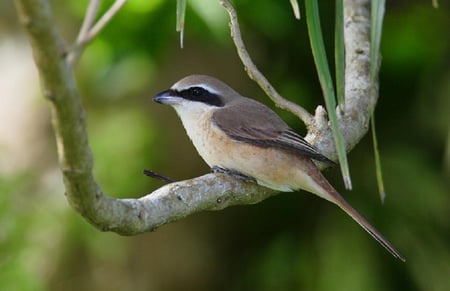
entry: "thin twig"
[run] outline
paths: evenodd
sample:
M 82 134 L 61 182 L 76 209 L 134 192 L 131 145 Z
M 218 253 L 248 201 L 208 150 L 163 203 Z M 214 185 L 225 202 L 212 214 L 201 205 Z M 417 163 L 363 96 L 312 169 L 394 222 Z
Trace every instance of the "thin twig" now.
M 89 3 L 83 23 L 77 38 L 77 43 L 81 43 L 83 39 L 85 39 L 89 31 L 93 25 L 98 12 L 98 10 L 100 6 L 100 0 L 91 0 Z
M 121 8 L 127 1 L 128 0 L 116 0 L 114 4 L 112 5 L 92 28 L 89 32 L 86 41 L 91 41 L 107 24 L 113 17 Z
M 72 66 L 79 58 L 83 50 L 83 49 L 80 45 L 86 37 L 94 23 L 95 19 L 97 15 L 100 4 L 100 0 L 91 0 L 89 3 L 82 26 L 77 37 L 75 47 L 68 56 L 68 63 Z
M 111 6 L 97 22 L 94 26 L 93 21 L 97 13 L 99 2 L 98 0 L 92 0 L 89 5 L 86 16 L 79 34 L 75 45 L 68 57 L 68 61 L 69 65 L 73 66 L 78 60 L 86 45 L 90 43 L 101 31 L 111 20 L 113 17 L 121 8 L 128 0 L 117 0 Z
M 242 39 L 239 25 L 236 12 L 231 3 L 227 0 L 219 0 L 220 4 L 226 9 L 230 17 L 230 23 L 231 35 L 237 50 L 239 56 L 249 77 L 254 80 L 271 99 L 278 107 L 289 111 L 297 116 L 309 127 L 314 120 L 312 115 L 302 107 L 295 103 L 287 100 L 282 97 L 259 70 L 253 62 L 246 49 Z

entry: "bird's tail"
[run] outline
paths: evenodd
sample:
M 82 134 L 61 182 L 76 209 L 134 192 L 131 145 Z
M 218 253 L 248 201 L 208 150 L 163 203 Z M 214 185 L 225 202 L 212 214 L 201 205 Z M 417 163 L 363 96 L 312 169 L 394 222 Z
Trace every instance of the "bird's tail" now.
M 375 228 L 360 214 L 341 196 L 336 192 L 339 197 L 335 203 L 337 205 L 343 210 L 351 217 L 363 228 L 378 242 L 388 251 L 395 257 L 405 262 L 405 259 L 399 251 Z
M 321 193 L 320 197 L 321 196 L 340 207 L 344 211 L 364 229 L 379 243 L 396 258 L 400 259 L 404 262 L 406 261 L 400 252 L 379 232 L 340 195 L 327 180 L 323 176 L 321 187 L 327 193 Z

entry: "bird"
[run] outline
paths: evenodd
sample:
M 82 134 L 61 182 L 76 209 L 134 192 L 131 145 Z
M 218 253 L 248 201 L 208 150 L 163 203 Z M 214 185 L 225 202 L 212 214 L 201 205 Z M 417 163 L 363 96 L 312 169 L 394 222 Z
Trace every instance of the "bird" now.
M 156 95 L 152 101 L 173 107 L 181 120 L 186 132 L 197 151 L 213 172 L 221 172 L 236 176 L 280 192 L 288 192 L 302 190 L 312 193 L 335 204 L 351 217 L 379 243 L 396 258 L 405 261 L 401 253 L 339 194 L 323 175 L 314 161 L 332 164 L 336 163 L 319 152 L 302 137 L 294 131 L 269 107 L 253 99 L 242 96 L 228 85 L 216 78 L 205 75 L 190 75 L 178 81 L 168 89 Z

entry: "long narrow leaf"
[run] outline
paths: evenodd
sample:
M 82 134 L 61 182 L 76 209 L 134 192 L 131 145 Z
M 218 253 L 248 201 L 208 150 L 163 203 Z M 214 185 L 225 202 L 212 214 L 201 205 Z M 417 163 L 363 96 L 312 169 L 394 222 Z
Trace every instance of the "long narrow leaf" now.
M 376 85 L 376 80 L 379 69 L 380 61 L 380 47 L 382 31 L 382 27 L 385 8 L 385 0 L 373 0 L 371 4 L 371 36 L 370 59 L 370 71 L 371 93 L 372 95 L 377 94 Z M 377 181 L 380 198 L 382 202 L 384 202 L 386 195 L 382 173 L 380 156 L 379 154 L 378 145 L 375 128 L 375 119 L 374 114 L 372 111 L 371 119 L 372 135 Z M 376 98 L 376 95 L 371 97 Z
M 176 31 L 179 32 L 180 32 L 180 44 L 181 48 L 183 48 L 184 36 L 185 13 L 186 9 L 186 1 L 188 0 L 177 0 L 176 21 Z
M 375 87 L 375 79 L 377 75 L 379 67 L 380 45 L 381 41 L 382 27 L 384 14 L 385 0 L 373 0 L 371 3 L 371 36 L 370 59 L 370 77 L 372 92 L 373 94 Z
M 294 15 L 296 19 L 300 19 L 301 18 L 300 9 L 298 3 L 298 1 L 296 0 L 290 0 L 291 5 L 294 13 Z
M 336 90 L 338 103 L 340 107 L 343 111 L 345 108 L 345 52 L 344 39 L 343 0 L 336 0 L 336 9 L 335 32 L 335 51 L 336 73 Z
M 319 13 L 317 0 L 305 0 L 308 31 L 314 59 L 325 100 L 325 104 L 328 112 L 336 148 L 340 164 L 342 174 L 345 186 L 348 190 L 352 188 L 348 164 L 343 136 L 339 129 L 337 116 L 335 95 L 331 76 L 325 51 L 319 16 Z
M 381 162 L 379 152 L 375 126 L 375 116 L 376 115 L 372 114 L 371 119 L 371 127 L 372 137 L 374 152 L 376 171 L 377 182 L 381 201 L 384 202 L 386 195 L 383 179 L 381 167 Z

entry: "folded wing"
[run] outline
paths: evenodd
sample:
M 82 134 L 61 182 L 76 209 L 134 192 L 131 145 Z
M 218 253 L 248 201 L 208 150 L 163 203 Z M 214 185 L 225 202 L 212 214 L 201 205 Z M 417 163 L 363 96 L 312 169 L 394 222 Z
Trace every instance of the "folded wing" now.
M 213 115 L 213 120 L 216 126 L 217 126 L 233 139 L 262 147 L 275 147 L 296 155 L 300 155 L 307 156 L 313 159 L 335 165 L 337 164 L 320 153 L 302 137 L 291 129 L 276 113 L 266 106 L 251 99 L 247 99 L 245 106 L 240 106 L 241 101 L 232 103 L 227 107 L 217 111 Z

